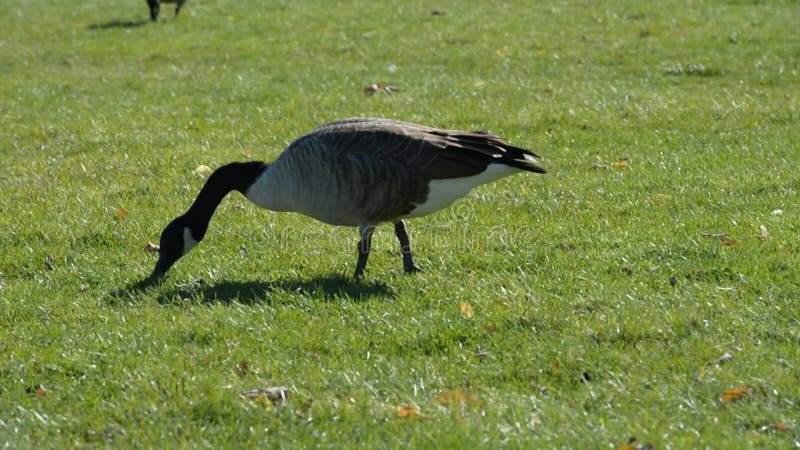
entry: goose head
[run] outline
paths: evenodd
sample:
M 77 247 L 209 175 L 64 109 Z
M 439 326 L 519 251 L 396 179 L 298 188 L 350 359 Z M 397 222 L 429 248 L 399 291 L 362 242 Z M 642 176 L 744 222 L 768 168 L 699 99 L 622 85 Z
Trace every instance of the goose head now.
M 199 242 L 202 237 L 196 237 L 199 233 L 193 233 L 190 222 L 185 215 L 172 220 L 163 231 L 160 238 L 159 253 L 159 257 L 154 269 L 150 276 L 151 279 L 163 276 L 176 261 L 186 254 Z

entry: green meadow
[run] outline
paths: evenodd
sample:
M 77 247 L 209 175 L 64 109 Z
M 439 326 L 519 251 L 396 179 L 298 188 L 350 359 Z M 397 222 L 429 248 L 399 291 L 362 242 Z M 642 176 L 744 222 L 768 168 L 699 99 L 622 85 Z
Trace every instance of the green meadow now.
M 170 4 L 163 5 L 159 22 L 151 24 L 145 0 L 1 1 L 0 8 L 0 448 L 121 448 L 795 448 L 800 446 L 800 182 L 800 6 L 797 1 L 716 1 L 501 2 L 188 0 L 177 19 Z M 443 128 L 491 131 L 540 155 L 548 175 L 522 174 L 483 186 L 446 211 L 407 222 L 417 261 L 426 272 L 406 277 L 391 226 L 377 229 L 365 278 L 355 281 L 356 229 L 331 227 L 300 215 L 263 211 L 235 192 L 222 202 L 204 240 L 157 284 L 143 284 L 157 257 L 146 249 L 169 221 L 186 210 L 205 181 L 200 165 L 216 168 L 230 161 L 273 160 L 292 139 L 327 121 L 354 116 L 390 117 Z M 370 94 L 364 88 L 380 82 L 398 89 Z

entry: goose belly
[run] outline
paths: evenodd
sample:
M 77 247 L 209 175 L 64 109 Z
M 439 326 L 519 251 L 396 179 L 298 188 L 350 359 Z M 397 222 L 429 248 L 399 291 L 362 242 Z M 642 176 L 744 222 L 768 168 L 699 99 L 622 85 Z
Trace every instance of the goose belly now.
M 467 177 L 445 179 L 431 180 L 428 187 L 428 195 L 425 201 L 417 205 L 411 212 L 404 216 L 408 218 L 420 217 L 432 213 L 449 206 L 457 200 L 467 195 L 474 187 L 520 172 L 520 169 L 502 164 L 490 164 L 486 170 L 476 175 Z

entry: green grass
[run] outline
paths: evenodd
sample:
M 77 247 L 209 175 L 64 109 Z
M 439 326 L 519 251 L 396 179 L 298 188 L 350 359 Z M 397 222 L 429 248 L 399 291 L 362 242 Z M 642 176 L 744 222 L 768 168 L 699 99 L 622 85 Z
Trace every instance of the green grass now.
M 616 448 L 633 436 L 658 448 L 788 448 L 800 446 L 800 262 L 797 157 L 800 139 L 800 40 L 797 1 L 631 2 L 446 2 L 432 6 L 427 2 L 190 0 L 176 21 L 165 6 L 161 22 L 152 25 L 141 0 L 33 1 L 0 3 L 0 320 L 0 447 L 419 447 Z M 408 222 L 422 274 L 404 277 L 391 228 L 378 230 L 365 280 L 353 282 L 356 231 L 329 227 L 298 215 L 263 212 L 235 193 L 223 202 L 203 244 L 176 265 L 162 285 L 141 286 L 156 258 L 142 248 L 191 203 L 204 180 L 191 171 L 200 164 L 216 167 L 233 160 L 273 159 L 291 139 L 328 120 L 359 115 L 390 117 L 450 128 L 488 129 L 540 154 L 549 175 L 512 177 L 478 190 L 446 212 Z M 283 385 L 292 391 L 285 405 L 241 399 L 242 392 Z M 364 95 L 363 87 L 380 80 L 402 89 L 391 95 Z M 439 396 L 455 388 L 473 400 L 444 405 Z M 749 392 L 737 402 L 721 401 L 724 390 L 744 386 Z M 397 406 L 413 406 L 422 417 L 400 418 Z M 472 318 L 461 313 L 462 302 L 472 307 Z

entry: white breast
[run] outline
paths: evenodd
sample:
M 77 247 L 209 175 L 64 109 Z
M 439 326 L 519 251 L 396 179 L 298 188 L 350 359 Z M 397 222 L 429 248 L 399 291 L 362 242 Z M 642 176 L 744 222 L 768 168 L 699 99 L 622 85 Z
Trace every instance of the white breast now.
M 432 180 L 429 185 L 429 191 L 428 196 L 425 202 L 416 206 L 417 207 L 404 217 L 410 218 L 423 216 L 434 212 L 449 206 L 455 201 L 465 196 L 475 187 L 521 171 L 522 170 L 502 164 L 490 164 L 486 170 L 477 175 L 468 177 Z

